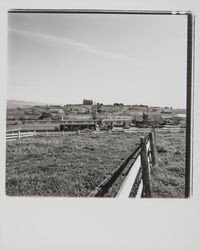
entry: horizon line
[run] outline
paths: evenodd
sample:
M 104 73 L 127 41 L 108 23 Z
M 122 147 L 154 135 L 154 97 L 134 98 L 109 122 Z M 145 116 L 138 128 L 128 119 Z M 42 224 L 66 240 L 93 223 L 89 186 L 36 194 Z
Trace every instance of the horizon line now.
M 187 107 L 176 107 L 169 105 L 151 105 L 142 103 L 128 104 L 118 101 L 116 101 L 112 103 L 106 103 L 93 101 L 93 104 L 91 105 L 96 105 L 98 103 L 108 106 L 112 106 L 115 104 L 113 103 L 123 104 L 123 106 L 139 106 L 141 105 L 151 107 L 167 108 L 178 109 L 187 109 Z M 89 98 L 84 98 L 83 97 L 82 102 L 78 103 L 62 103 L 44 102 L 36 101 L 30 100 L 30 101 L 19 99 L 6 99 L 6 101 L 16 101 L 37 103 L 43 105 L 41 106 L 52 105 L 60 106 L 71 105 L 82 105 L 87 106 L 83 104 L 83 99 L 87 99 Z

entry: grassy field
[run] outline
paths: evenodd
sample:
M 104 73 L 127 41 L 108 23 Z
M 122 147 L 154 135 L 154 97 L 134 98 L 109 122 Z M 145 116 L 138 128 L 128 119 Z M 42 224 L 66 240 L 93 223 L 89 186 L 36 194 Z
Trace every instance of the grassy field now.
M 152 172 L 152 193 L 153 197 L 176 198 L 184 198 L 185 180 L 185 133 L 175 132 L 171 133 L 165 132 L 163 133 L 157 133 L 157 166 Z
M 139 141 L 139 137 L 129 134 L 112 134 L 107 133 L 103 134 L 92 134 L 68 135 L 57 137 L 39 137 L 27 138 L 17 141 L 7 142 L 6 167 L 6 191 L 7 195 L 28 196 L 36 195 L 47 196 L 86 196 L 105 178 L 117 167 L 118 167 Z
M 127 134 L 121 133 L 115 134 L 106 133 L 102 134 L 84 134 L 66 135 L 58 137 L 37 137 L 27 138 L 17 141 L 7 142 L 6 167 L 6 191 L 7 195 L 16 196 L 54 196 L 85 197 L 101 183 L 115 168 L 119 166 L 136 145 L 139 141 L 139 137 L 132 134 Z M 156 134 L 157 142 L 157 166 L 152 171 L 151 179 L 152 189 L 152 196 L 155 198 L 180 198 L 184 197 L 185 175 L 185 134 L 177 132 L 170 133 L 165 131 Z M 106 195 L 108 197 L 113 197 L 117 192 L 122 182 L 120 177 Z

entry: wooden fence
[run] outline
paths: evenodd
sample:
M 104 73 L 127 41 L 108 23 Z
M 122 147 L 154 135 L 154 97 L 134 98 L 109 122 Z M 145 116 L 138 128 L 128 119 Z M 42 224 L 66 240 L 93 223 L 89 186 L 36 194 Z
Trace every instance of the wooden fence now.
M 27 132 L 21 132 L 21 130 L 20 129 L 16 129 L 14 130 L 7 130 L 6 133 L 6 141 L 11 141 L 23 138 L 25 137 L 29 137 L 34 136 L 34 132 L 29 131 Z
M 6 133 L 6 141 L 11 141 L 19 139 L 26 137 L 39 136 L 60 136 L 65 134 L 65 132 L 63 131 L 48 131 L 48 130 L 41 132 L 43 131 L 21 131 L 21 129 L 17 129 L 13 130 L 7 130 Z M 76 132 L 67 132 L 67 134 L 73 134 Z
M 125 176 L 121 186 L 119 190 L 116 195 L 116 197 L 120 198 L 124 197 L 125 198 L 130 196 L 138 198 L 142 197 L 146 197 L 150 198 L 152 196 L 151 189 L 151 183 L 150 178 L 152 168 L 156 165 L 156 159 L 155 144 L 154 133 L 150 132 L 147 137 L 140 137 L 140 142 L 130 155 L 129 155 L 119 167 L 113 171 L 111 175 L 106 178 L 95 190 L 90 193 L 89 197 L 102 197 L 105 195 L 115 182 L 121 175 L 125 169 Z
M 118 178 L 123 175 L 123 182 L 116 195 L 119 198 L 132 196 L 137 198 L 144 197 L 151 197 L 151 183 L 150 179 L 151 169 L 156 165 L 155 135 L 155 131 L 152 132 L 154 133 L 150 132 L 146 137 L 140 137 L 140 142 L 134 149 L 130 154 L 119 167 L 114 170 L 95 190 L 90 193 L 89 197 L 103 197 L 108 191 Z M 7 130 L 6 135 L 6 141 L 10 141 L 20 139 L 25 137 L 38 136 L 51 136 L 64 135 L 65 131 L 53 132 L 48 131 L 44 132 L 40 132 L 32 131 L 24 132 L 19 129 L 15 130 Z M 125 170 L 125 176 L 123 173 Z

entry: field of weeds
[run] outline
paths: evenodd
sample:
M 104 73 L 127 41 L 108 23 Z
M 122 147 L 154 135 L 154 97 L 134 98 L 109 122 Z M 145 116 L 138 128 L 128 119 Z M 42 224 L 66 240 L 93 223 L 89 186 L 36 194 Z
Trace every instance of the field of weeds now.
M 17 141 L 7 142 L 6 163 L 6 194 L 13 196 L 54 196 L 85 197 L 103 181 L 115 168 L 119 166 L 139 141 L 139 137 L 129 134 L 120 133 L 116 134 L 104 133 L 106 134 L 90 134 L 68 135 L 57 137 L 37 137 L 27 138 Z
M 175 131 L 171 133 L 163 131 L 165 132 L 157 133 L 156 139 L 157 137 L 156 149 L 157 147 L 157 166 L 152 172 L 152 196 L 160 198 L 184 198 L 185 182 L 185 145 L 186 147 L 185 140 L 185 133 Z

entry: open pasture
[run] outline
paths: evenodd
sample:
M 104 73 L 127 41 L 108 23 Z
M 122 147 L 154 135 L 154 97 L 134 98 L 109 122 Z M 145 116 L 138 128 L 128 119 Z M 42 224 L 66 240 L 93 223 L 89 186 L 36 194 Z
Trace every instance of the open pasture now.
M 152 197 L 157 198 L 155 197 L 172 198 L 184 198 L 185 194 L 185 151 L 186 145 L 185 140 L 186 134 L 182 131 L 168 132 L 164 131 L 164 133 L 159 131 L 156 135 L 157 140 L 156 147 L 156 151 L 157 165 L 155 169 L 153 169 L 151 177 L 152 191 Z
M 88 196 L 90 192 L 106 178 L 115 168 L 119 166 L 136 145 L 139 141 L 139 137 L 132 134 L 127 134 L 121 133 L 115 134 L 106 133 L 102 134 L 93 134 L 67 135 L 60 137 L 33 137 L 11 142 L 7 142 L 6 165 L 6 191 L 7 195 L 28 196 L 68 196 L 72 197 L 81 196 Z
M 140 142 L 139 134 L 127 133 L 100 133 L 98 134 L 88 133 L 82 134 L 65 134 L 64 136 L 56 137 L 51 136 L 45 137 L 35 136 L 37 137 L 25 138 L 12 142 L 7 142 L 6 167 L 6 191 L 7 195 L 18 196 L 57 196 L 80 197 L 86 197 L 108 176 L 119 166 Z M 185 179 L 185 134 L 182 130 L 170 132 L 168 131 L 156 130 L 156 167 L 152 169 L 151 176 L 152 197 L 157 198 L 161 198 L 184 197 Z M 122 184 L 124 172 L 110 189 L 106 196 L 110 197 L 114 197 Z

